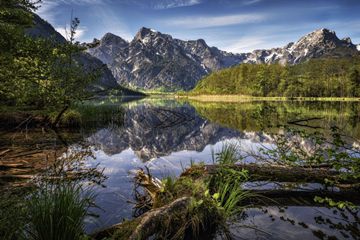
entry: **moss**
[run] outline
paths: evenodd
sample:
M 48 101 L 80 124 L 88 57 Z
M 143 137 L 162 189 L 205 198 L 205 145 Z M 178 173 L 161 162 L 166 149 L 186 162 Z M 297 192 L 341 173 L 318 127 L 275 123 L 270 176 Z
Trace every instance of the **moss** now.
M 135 230 L 141 220 L 141 218 L 135 218 L 137 219 L 130 220 L 126 220 L 123 222 L 121 224 L 117 230 L 115 232 L 112 237 L 112 239 L 121 240 L 127 240 Z

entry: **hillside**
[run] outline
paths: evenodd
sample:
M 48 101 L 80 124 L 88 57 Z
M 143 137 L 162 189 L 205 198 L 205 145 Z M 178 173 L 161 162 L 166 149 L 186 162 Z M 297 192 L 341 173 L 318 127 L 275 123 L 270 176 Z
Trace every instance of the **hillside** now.
M 195 88 L 189 93 L 194 94 L 234 94 L 267 97 L 275 96 L 292 97 L 360 97 L 360 57 L 352 58 L 330 58 L 314 59 L 300 64 L 283 66 L 279 64 L 273 64 L 269 65 L 265 64 L 242 64 L 238 66 L 226 69 L 213 73 L 201 80 Z

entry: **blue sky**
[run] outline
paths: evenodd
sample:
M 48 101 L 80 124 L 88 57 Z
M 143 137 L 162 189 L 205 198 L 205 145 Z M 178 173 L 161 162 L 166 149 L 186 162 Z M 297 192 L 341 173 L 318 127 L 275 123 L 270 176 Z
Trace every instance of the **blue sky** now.
M 328 28 L 335 31 L 340 39 L 349 36 L 356 44 L 360 43 L 360 0 L 43 0 L 42 7 L 38 10 L 38 14 L 53 25 L 58 31 L 64 34 L 64 27 L 69 23 L 72 10 L 74 16 L 79 17 L 81 22 L 77 37 L 79 41 L 90 41 L 94 38 L 101 38 L 106 32 L 111 32 L 127 40 L 131 40 L 139 29 L 143 26 L 155 29 L 161 32 L 169 34 L 176 38 L 187 40 L 203 38 L 211 46 L 215 46 L 223 50 L 235 52 L 246 52 L 250 50 L 285 46 L 288 42 L 295 41 L 305 34 L 320 28 Z

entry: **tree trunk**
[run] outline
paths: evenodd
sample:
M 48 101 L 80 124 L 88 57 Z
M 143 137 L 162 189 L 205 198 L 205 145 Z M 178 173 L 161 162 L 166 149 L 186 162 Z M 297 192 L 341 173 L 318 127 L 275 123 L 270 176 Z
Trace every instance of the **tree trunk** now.
M 52 124 L 51 124 L 53 128 L 56 128 L 58 124 L 61 119 L 62 115 L 66 112 L 69 107 L 70 106 L 66 105 L 64 107 L 59 113 Z

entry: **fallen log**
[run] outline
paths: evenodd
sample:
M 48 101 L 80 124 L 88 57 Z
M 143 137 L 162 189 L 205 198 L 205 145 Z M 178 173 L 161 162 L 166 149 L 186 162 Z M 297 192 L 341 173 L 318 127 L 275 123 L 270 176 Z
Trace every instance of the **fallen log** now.
M 356 205 L 360 205 L 360 197 L 359 190 L 338 191 L 338 192 L 333 191 L 321 190 L 295 190 L 277 189 L 275 190 L 250 190 L 250 192 L 255 194 L 255 197 L 251 197 L 245 200 L 244 204 L 246 205 L 250 204 L 258 207 L 269 206 L 313 206 L 317 204 L 313 201 L 316 196 L 324 198 L 330 198 L 336 201 L 347 201 L 351 200 L 352 203 Z M 323 204 L 319 204 L 319 206 L 323 206 Z
M 306 168 L 295 166 L 266 165 L 252 164 L 236 164 L 227 166 L 225 167 L 240 171 L 243 169 L 249 172 L 250 181 L 262 181 L 285 182 L 297 182 L 301 183 L 310 182 L 324 183 L 325 179 L 333 180 L 341 184 L 355 184 L 359 183 L 359 180 L 353 179 L 340 179 L 340 172 L 327 168 Z M 199 166 L 194 166 L 186 170 L 182 174 L 182 176 L 192 175 L 192 173 L 201 171 L 205 174 L 212 174 L 216 172 L 222 166 L 218 165 L 201 165 Z
M 137 226 L 132 233 L 128 238 L 130 240 L 143 240 L 147 239 L 158 232 L 158 230 L 163 222 L 171 215 L 175 213 L 180 213 L 185 212 L 188 207 L 190 203 L 190 197 L 183 197 L 178 199 L 177 199 L 171 203 L 162 207 L 147 212 L 141 216 L 134 220 L 131 220 L 138 222 Z M 107 237 L 111 237 L 116 231 L 125 226 L 121 223 L 112 226 L 108 228 L 92 234 L 93 239 L 102 239 Z

